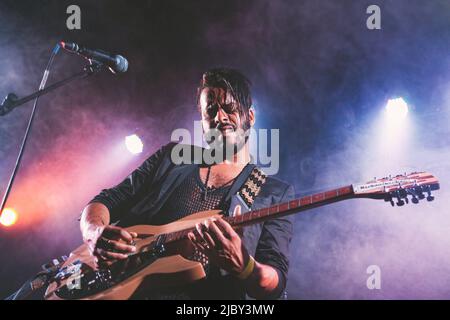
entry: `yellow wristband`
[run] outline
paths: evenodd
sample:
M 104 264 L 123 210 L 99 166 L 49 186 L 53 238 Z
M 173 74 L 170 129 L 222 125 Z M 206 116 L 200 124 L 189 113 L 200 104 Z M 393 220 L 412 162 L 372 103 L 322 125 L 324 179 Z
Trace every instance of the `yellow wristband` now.
M 244 280 L 248 278 L 254 270 L 255 262 L 254 258 L 251 256 L 249 256 L 249 260 L 246 267 L 245 268 L 241 273 L 237 275 L 238 278 Z

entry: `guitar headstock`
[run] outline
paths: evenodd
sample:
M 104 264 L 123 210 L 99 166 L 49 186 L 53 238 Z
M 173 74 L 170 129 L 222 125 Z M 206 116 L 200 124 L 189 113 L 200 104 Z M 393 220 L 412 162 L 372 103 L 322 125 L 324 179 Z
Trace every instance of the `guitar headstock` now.
M 421 200 L 426 198 L 428 202 L 434 200 L 434 196 L 431 195 L 431 191 L 439 189 L 439 183 L 438 179 L 428 172 L 415 172 L 410 174 L 398 175 L 392 178 L 391 176 L 379 179 L 375 179 L 364 184 L 356 184 L 352 185 L 355 196 L 378 199 L 383 199 L 390 202 L 393 207 L 394 205 L 394 199 L 396 200 L 395 204 L 401 206 L 409 202 L 408 196 L 410 196 L 413 203 L 416 204 Z

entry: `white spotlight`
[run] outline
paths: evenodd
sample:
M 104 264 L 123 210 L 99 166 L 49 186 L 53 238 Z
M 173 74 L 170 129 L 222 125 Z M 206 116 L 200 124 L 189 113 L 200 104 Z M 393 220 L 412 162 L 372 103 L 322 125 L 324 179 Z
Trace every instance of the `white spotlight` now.
M 138 154 L 142 152 L 143 150 L 143 143 L 141 139 L 135 134 L 131 135 L 130 135 L 125 138 L 125 144 L 129 152 L 133 154 Z
M 386 107 L 386 111 L 389 119 L 392 120 L 397 121 L 401 120 L 405 118 L 408 112 L 408 106 L 404 99 L 400 97 L 401 98 L 392 99 L 388 100 Z

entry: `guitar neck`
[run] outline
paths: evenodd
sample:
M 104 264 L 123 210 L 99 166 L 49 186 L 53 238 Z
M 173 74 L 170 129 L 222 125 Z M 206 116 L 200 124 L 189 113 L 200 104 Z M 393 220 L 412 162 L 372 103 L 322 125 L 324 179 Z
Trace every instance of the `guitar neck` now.
M 224 218 L 233 226 L 237 228 L 261 222 L 267 220 L 281 217 L 307 210 L 354 197 L 354 193 L 351 185 L 349 186 L 343 187 L 299 198 L 286 202 L 274 205 L 270 207 L 255 210 L 246 212 L 238 216 Z
M 265 208 L 246 212 L 238 216 L 223 218 L 235 228 L 238 228 L 262 222 L 266 220 L 277 218 L 332 203 L 351 198 L 356 197 L 353 191 L 353 187 L 351 185 L 299 198 Z M 164 238 L 164 242 L 171 242 L 180 240 L 186 238 L 189 232 L 193 231 L 193 228 L 165 234 Z

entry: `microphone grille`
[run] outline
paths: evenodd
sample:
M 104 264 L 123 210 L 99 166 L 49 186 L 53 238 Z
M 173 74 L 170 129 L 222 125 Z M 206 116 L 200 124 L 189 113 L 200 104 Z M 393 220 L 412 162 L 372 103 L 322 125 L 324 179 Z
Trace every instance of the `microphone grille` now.
M 128 63 L 127 59 L 120 55 L 116 55 L 116 60 L 117 62 L 115 68 L 114 68 L 116 72 L 126 72 L 128 68 Z

